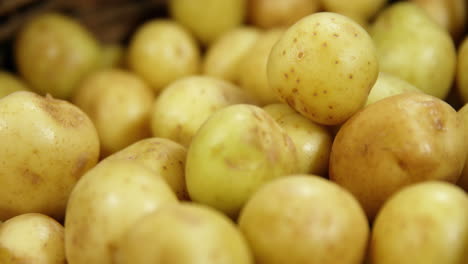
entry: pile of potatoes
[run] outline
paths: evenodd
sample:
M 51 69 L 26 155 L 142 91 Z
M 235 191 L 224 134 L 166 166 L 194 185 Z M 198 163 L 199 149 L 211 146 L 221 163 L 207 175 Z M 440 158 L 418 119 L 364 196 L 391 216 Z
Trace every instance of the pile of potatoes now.
M 465 0 L 419 0 L 401 1 L 371 0 L 170 0 L 167 5 L 170 17 L 153 19 L 138 27 L 127 44 L 100 44 L 78 21 L 57 12 L 36 16 L 17 33 L 14 45 L 15 72 L 0 71 L 0 264 L 147 264 L 154 263 L 177 264 L 366 264 L 468 264 L 468 106 L 461 107 L 468 99 L 468 38 L 463 40 L 467 24 Z

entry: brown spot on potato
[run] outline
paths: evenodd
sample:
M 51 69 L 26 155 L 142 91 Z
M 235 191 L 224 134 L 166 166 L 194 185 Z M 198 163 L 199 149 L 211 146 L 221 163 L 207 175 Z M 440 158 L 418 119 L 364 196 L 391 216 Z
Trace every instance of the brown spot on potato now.
M 291 73 L 294 73 L 295 71 L 294 67 L 293 69 L 292 67 L 290 70 Z
M 300 79 L 298 77 L 296 80 L 296 83 L 300 83 Z
M 284 76 L 287 80 L 288 78 L 289 77 L 287 73 L 284 73 Z
M 317 36 L 317 32 L 314 31 L 313 34 L 315 36 Z
M 322 92 L 323 94 L 327 94 L 328 93 L 327 90 L 323 90 Z
M 297 57 L 298 59 L 302 59 L 304 57 L 304 53 L 301 51 L 297 54 Z
M 440 131 L 444 130 L 445 126 L 443 120 L 439 118 L 436 118 L 433 123 L 433 125 L 435 128 L 435 129 Z
M 330 105 L 327 107 L 331 110 L 334 108 L 332 107 L 334 106 Z
M 79 126 L 84 123 L 84 116 L 79 109 L 69 103 L 65 101 L 53 98 L 50 94 L 47 94 L 45 98 L 39 97 L 38 106 L 44 111 L 51 116 L 53 120 L 57 122 L 60 126 L 67 127 L 75 128 Z
M 353 79 L 353 74 L 349 74 L 348 78 L 351 79 Z
M 358 34 L 356 33 L 354 33 L 354 37 L 358 37 Z
M 340 37 L 339 36 L 339 34 L 335 33 L 332 35 L 336 38 Z
M 167 166 L 164 165 L 163 168 L 163 170 L 167 170 Z
M 339 64 L 339 60 L 335 60 L 335 64 Z
M 294 38 L 293 41 L 295 43 L 297 43 L 297 38 Z
M 282 52 L 283 57 L 286 53 L 286 51 L 284 49 Z
M 328 45 L 328 43 L 327 42 L 323 42 L 322 45 L 322 47 L 327 47 Z
M 316 91 L 315 93 L 314 91 L 313 96 L 317 96 L 318 95 Z
M 34 185 L 37 185 L 43 182 L 43 181 L 42 177 L 38 174 L 34 172 L 29 170 L 30 169 L 25 169 L 23 172 L 23 177 Z
M 295 108 L 295 102 L 294 98 L 290 97 L 287 97 L 286 99 L 286 103 L 290 106 L 294 108 Z
M 72 172 L 72 176 L 76 179 L 80 178 L 84 173 L 88 162 L 89 158 L 87 153 L 82 153 L 78 158 L 75 163 L 75 165 Z
M 293 88 L 292 91 L 293 93 L 297 93 L 298 91 L 298 89 L 297 88 Z

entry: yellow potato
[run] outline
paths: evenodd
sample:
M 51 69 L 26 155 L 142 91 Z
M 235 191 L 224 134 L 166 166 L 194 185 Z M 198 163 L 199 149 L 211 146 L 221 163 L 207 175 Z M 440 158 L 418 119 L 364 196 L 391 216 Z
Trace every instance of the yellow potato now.
M 459 110 L 457 114 L 459 119 L 460 119 L 464 126 L 464 133 L 466 146 L 465 147 L 468 152 L 468 105 L 465 105 Z M 458 185 L 468 192 L 468 155 L 463 169 L 463 170 L 460 177 L 458 181 Z
M 262 33 L 240 62 L 238 67 L 238 82 L 241 88 L 243 88 L 247 93 L 253 97 L 257 104 L 262 106 L 268 104 L 274 103 L 279 101 L 268 82 L 266 71 L 267 65 L 268 57 L 274 44 L 276 43 L 284 32 L 284 29 L 272 29 L 263 33 Z
M 297 112 L 286 104 L 280 103 L 276 103 L 274 104 L 270 104 L 263 107 L 264 110 L 277 122 L 283 118 L 283 117 L 296 114 Z
M 468 196 L 459 188 L 451 184 L 435 181 L 417 184 L 404 188 L 389 199 L 380 212 L 374 224 L 372 237 L 370 245 L 370 258 L 372 264 L 441 264 L 455 264 L 468 263 Z
M 450 32 L 455 39 L 458 39 L 463 33 L 465 28 L 467 7 L 466 0 L 410 0 L 420 6 L 440 25 Z
M 219 212 L 209 207 L 191 203 L 182 203 L 163 207 L 156 212 L 145 216 L 128 230 L 116 254 L 116 264 L 140 264 L 155 263 L 188 264 L 247 264 L 254 263 L 246 241 L 240 232 L 231 220 Z
M 200 50 L 192 36 L 180 25 L 172 21 L 166 20 L 153 20 L 139 27 L 129 43 L 127 62 L 129 68 L 144 79 L 157 93 L 170 83 L 182 77 L 197 73 L 200 67 Z
M 373 17 L 385 5 L 388 0 L 355 0 L 351 1 L 341 0 L 321 0 L 324 8 L 327 11 L 338 13 L 348 16 L 353 19 L 360 21 L 364 21 L 369 19 Z
M 448 32 L 434 22 L 423 9 L 411 2 L 397 2 L 390 6 L 381 13 L 371 27 L 370 32 L 376 46 L 379 59 L 380 70 L 394 75 L 412 84 L 424 92 L 442 99 L 446 97 L 454 80 L 456 63 L 456 50 L 452 39 Z
M 320 0 L 290 0 L 286 1 L 282 0 L 248 0 L 248 20 L 254 25 L 262 28 L 285 27 L 291 26 L 294 23 L 305 16 L 319 11 L 321 4 Z
M 430 180 L 441 180 L 455 183 L 459 177 L 465 161 L 467 151 L 464 143 L 463 124 L 457 117 L 456 111 L 449 105 L 438 98 L 421 93 L 405 93 L 381 100 L 368 106 L 348 120 L 340 129 L 333 143 L 330 161 L 329 174 L 331 179 L 349 190 L 357 197 L 370 219 L 374 218 L 379 209 L 388 197 L 403 187 L 415 183 Z
M 290 137 L 295 145 L 297 151 L 299 170 L 302 173 L 308 173 L 323 176 L 327 176 L 328 168 L 328 161 L 332 143 L 332 139 L 329 131 L 324 127 L 314 123 L 306 118 L 295 112 L 285 104 L 274 104 L 263 107 L 265 111 L 270 114 L 270 108 L 272 108 L 272 115 L 278 123 L 286 132 Z M 292 113 L 283 115 L 279 115 L 276 119 L 274 115 L 278 114 L 278 109 L 281 108 L 277 105 L 281 105 L 290 109 Z
M 283 264 L 287 263 L 302 264 L 362 264 L 369 232 L 368 222 L 362 209 L 354 197 L 344 189 L 337 185 L 320 177 L 309 175 L 293 175 L 274 180 L 261 187 L 251 198 L 242 210 L 239 220 L 239 225 L 251 248 L 257 263 L 270 264 Z
M 186 27 L 205 45 L 211 43 L 224 33 L 242 24 L 245 16 L 246 0 L 196 0 L 169 0 L 169 11 L 173 19 Z
M 152 104 L 154 100 L 153 92 L 139 77 L 132 73 L 127 71 L 116 69 L 106 69 L 97 71 L 86 78 L 81 84 L 73 98 L 73 102 L 85 112 L 87 113 L 96 126 L 99 135 L 101 146 L 101 156 L 106 156 L 115 152 L 133 143 L 150 135 L 149 118 Z
M 460 46 L 458 52 L 457 74 L 456 79 L 457 89 L 463 102 L 466 103 L 468 102 L 468 47 L 468 37 L 466 37 Z
M 19 91 L 4 97 L 0 101 L 0 219 L 4 220 L 20 214 L 34 212 L 46 214 L 59 219 L 63 217 L 67 200 L 70 192 L 80 177 L 97 162 L 99 153 L 99 143 L 96 131 L 90 119 L 77 107 L 66 101 L 55 99 L 50 96 L 43 97 L 29 91 Z
M 66 263 L 64 245 L 64 228 L 55 220 L 45 215 L 36 213 L 27 213 L 11 218 L 0 226 L 0 263 L 5 264 L 20 264 L 24 263 L 45 264 L 62 264 Z
M 384 72 L 380 72 L 376 82 L 372 88 L 367 98 L 366 105 L 368 105 L 385 98 L 395 95 L 407 92 L 421 92 L 420 90 L 411 84 L 393 75 Z
M 67 99 L 71 96 L 79 82 L 89 73 L 98 67 L 100 49 L 99 45 L 92 35 L 81 25 L 73 19 L 59 14 L 50 13 L 37 16 L 30 20 L 18 34 L 15 45 L 15 62 L 22 77 L 30 84 L 31 88 L 43 94 L 49 93 L 55 97 Z
M 0 98 L 4 97 L 11 93 L 18 91 L 25 91 L 29 90 L 24 82 L 18 77 L 11 73 L 4 71 L 0 71 Z
M 342 123 L 357 111 L 364 105 L 370 90 L 376 81 L 379 69 L 375 49 L 371 38 L 362 27 L 348 18 L 338 14 L 324 12 L 307 16 L 289 28 L 273 48 L 269 57 L 267 70 L 269 83 L 279 98 L 306 117 L 320 124 L 333 125 Z
M 163 177 L 168 184 L 179 199 L 184 200 L 188 199 L 185 182 L 185 172 L 186 148 L 179 144 L 170 140 L 161 138 L 148 138 L 139 141 L 108 157 L 104 160 L 130 160 L 144 166 L 152 171 L 154 175 Z
M 193 201 L 209 205 L 231 216 L 235 217 L 244 204 L 255 191 L 263 184 L 275 178 L 298 172 L 297 155 L 293 142 L 285 132 L 265 111 L 257 106 L 239 104 L 224 108 L 215 113 L 207 120 L 194 137 L 187 154 L 186 173 L 186 182 L 189 195 Z
M 178 202 L 176 197 L 162 177 L 155 177 L 150 170 L 136 163 L 126 160 L 111 160 L 99 164 L 82 177 L 74 189 L 70 197 L 67 208 L 65 222 L 65 247 L 68 264 L 109 264 L 114 263 L 115 253 L 123 236 L 138 219 L 156 210 L 162 205 Z
M 203 73 L 207 75 L 224 79 L 228 81 L 235 82 L 238 80 L 239 64 L 242 59 L 258 38 L 260 33 L 257 29 L 250 27 L 239 27 L 224 34 L 211 45 L 209 47 L 206 53 L 203 64 Z
M 233 104 L 246 103 L 250 102 L 247 95 L 240 89 L 236 86 L 224 80 L 206 76 L 191 76 L 176 81 L 169 85 L 160 95 L 156 100 L 152 108 L 151 115 L 151 125 L 153 136 L 158 137 L 168 138 L 177 142 L 185 146 L 189 146 L 192 138 L 201 126 L 212 114 L 220 109 Z

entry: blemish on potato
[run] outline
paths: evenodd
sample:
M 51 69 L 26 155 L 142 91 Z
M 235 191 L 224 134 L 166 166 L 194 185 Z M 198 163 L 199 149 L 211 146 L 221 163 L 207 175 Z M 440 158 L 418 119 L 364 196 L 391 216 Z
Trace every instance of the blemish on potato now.
M 294 38 L 293 42 L 296 43 L 297 43 L 297 38 Z
M 34 185 L 36 185 L 42 183 L 43 181 L 42 177 L 38 174 L 29 170 L 30 169 L 25 169 L 23 173 L 23 177 L 27 179 L 29 181 Z
M 298 83 L 300 83 L 300 79 L 298 77 L 296 80 L 296 83 L 300 84 Z
M 353 79 L 353 74 L 349 74 L 348 77 L 349 79 Z
M 297 88 L 293 88 L 292 91 L 294 93 L 298 93 L 298 89 Z
M 332 35 L 336 38 L 340 37 L 339 36 L 339 34 L 335 33 Z
M 322 45 L 322 47 L 327 47 L 328 45 L 328 43 L 327 42 L 323 42 Z
M 287 80 L 288 78 L 289 77 L 287 73 L 284 73 L 284 76 Z
M 301 51 L 297 54 L 297 57 L 298 59 L 302 59 L 304 57 L 304 53 Z
M 76 161 L 73 169 L 72 176 L 77 179 L 81 176 L 82 176 L 85 171 L 87 163 L 89 158 L 87 153 L 82 153 Z
M 330 106 L 329 104 L 328 109 L 333 110 L 333 106 L 331 104 Z

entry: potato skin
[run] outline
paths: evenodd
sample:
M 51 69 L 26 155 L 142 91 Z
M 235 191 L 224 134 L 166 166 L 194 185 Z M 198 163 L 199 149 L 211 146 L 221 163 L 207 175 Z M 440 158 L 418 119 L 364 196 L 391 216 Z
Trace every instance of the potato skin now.
M 407 92 L 422 92 L 413 85 L 391 74 L 383 72 L 380 72 L 376 82 L 372 88 L 367 98 L 366 105 L 368 105 L 385 98 L 395 95 Z
M 223 79 L 235 83 L 238 81 L 239 76 L 239 65 L 243 58 L 259 37 L 260 33 L 256 28 L 250 27 L 238 27 L 220 36 L 213 44 L 208 47 L 203 63 L 203 73 L 207 75 Z
M 6 96 L 11 93 L 18 91 L 26 91 L 30 90 L 27 87 L 26 83 L 17 76 L 8 72 L 0 70 L 0 99 Z
M 58 219 L 63 219 L 67 199 L 73 187 L 81 176 L 98 162 L 99 150 L 99 142 L 96 130 L 88 116 L 77 107 L 66 101 L 55 99 L 50 96 L 43 97 L 29 91 L 19 91 L 0 99 L 0 137 L 1 141 L 0 156 L 0 219 L 4 220 L 20 214 L 33 212 L 42 213 Z
M 468 105 L 465 104 L 457 113 L 459 119 L 460 119 L 464 126 L 464 133 L 466 146 L 465 147 L 468 152 Z M 461 173 L 461 175 L 457 183 L 457 184 L 467 192 L 468 192 L 468 155 L 466 161 L 465 159 L 465 164 Z
M 209 207 L 193 203 L 183 203 L 164 206 L 156 212 L 143 217 L 132 227 L 127 232 L 117 253 L 116 264 L 174 263 L 181 264 L 249 264 L 253 263 L 252 257 L 246 241 L 243 236 L 231 220 L 221 213 Z
M 199 48 L 195 40 L 186 29 L 176 22 L 168 20 L 158 19 L 147 22 L 140 26 L 132 37 L 128 49 L 127 61 L 128 67 L 142 78 L 157 92 L 161 91 L 164 87 L 173 81 L 182 77 L 198 73 L 200 69 L 200 65 L 201 61 Z
M 298 171 L 296 150 L 292 141 L 282 128 L 262 109 L 253 105 L 238 104 L 221 109 L 210 117 L 196 134 L 188 150 L 186 168 L 186 182 L 189 195 L 193 201 L 211 206 L 231 216 L 235 217 L 249 197 L 254 193 L 256 189 L 269 180 L 290 174 Z
M 369 92 L 376 80 L 379 69 L 375 49 L 371 38 L 363 28 L 347 17 L 338 14 L 323 12 L 305 17 L 289 28 L 275 45 L 270 54 L 268 61 L 267 71 L 269 83 L 279 98 L 306 117 L 320 124 L 333 125 L 342 123 L 364 105 Z
M 140 165 L 127 160 L 110 160 L 99 164 L 83 176 L 74 189 L 70 197 L 67 208 L 65 222 L 65 247 L 68 264 L 111 264 L 116 250 L 124 233 L 141 217 L 155 211 L 164 204 L 177 203 L 177 198 L 165 181 L 160 177 L 155 177 L 151 171 Z
M 468 212 L 468 196 L 459 188 L 449 183 L 432 181 L 421 183 L 406 187 L 391 197 L 381 210 L 374 224 L 372 238 L 370 244 L 370 252 L 371 262 L 377 264 L 391 264 L 395 263 L 408 264 L 453 264 L 468 263 Z
M 48 93 L 58 98 L 69 99 L 79 82 L 89 73 L 96 69 L 99 65 L 99 55 L 100 49 L 99 45 L 92 35 L 81 25 L 76 21 L 71 18 L 55 13 L 48 13 L 36 17 L 26 24 L 24 28 L 19 32 L 15 44 L 15 61 L 21 76 L 25 79 L 32 89 L 44 95 Z
M 260 188 L 251 198 L 243 209 L 239 219 L 239 225 L 251 248 L 257 263 L 274 264 L 294 263 L 299 264 L 361 264 L 365 253 L 369 231 L 368 223 L 364 213 L 358 202 L 349 192 L 332 182 L 313 175 L 289 175 L 289 176 L 271 181 Z
M 248 0 L 248 20 L 254 25 L 261 28 L 288 27 L 290 26 L 305 16 L 319 11 L 322 3 L 318 0 L 291 0 L 287 1 L 281 0 Z
M 151 125 L 151 129 L 153 136 L 167 138 L 175 141 L 185 146 L 189 146 L 192 139 L 202 124 L 216 111 L 232 104 L 247 103 L 251 102 L 250 98 L 245 92 L 235 85 L 221 79 L 205 76 L 189 76 L 191 77 L 182 78 L 170 84 L 158 97 L 152 106 L 150 119 Z
M 246 11 L 246 0 L 225 0 L 221 1 L 217 0 L 200 0 L 196 1 L 190 0 L 169 0 L 169 11 L 173 19 L 189 29 L 196 37 L 199 41 L 205 45 L 211 43 L 224 33 L 236 27 L 241 25 L 244 20 Z
M 0 263 L 9 264 L 36 263 L 34 264 L 66 264 L 64 245 L 64 227 L 52 218 L 42 214 L 34 213 L 28 213 L 16 216 L 8 220 L 0 226 Z
M 154 173 L 155 177 L 163 177 L 180 200 L 187 200 L 188 198 L 185 181 L 185 163 L 187 151 L 185 147 L 171 140 L 162 138 L 148 138 L 139 141 L 109 156 L 104 160 L 130 160 L 139 164 L 149 169 Z
M 468 72 L 468 37 L 466 37 L 463 41 L 458 50 L 457 61 L 457 67 L 456 86 L 461 98 L 464 103 L 468 103 L 468 74 L 465 73 Z
M 390 196 L 401 188 L 410 184 L 430 180 L 439 180 L 455 183 L 460 176 L 466 156 L 462 123 L 457 117 L 455 110 L 449 105 L 438 98 L 421 93 L 405 93 L 381 100 L 368 106 L 355 115 L 342 126 L 334 140 L 330 160 L 330 179 L 336 182 L 349 190 L 357 197 L 370 219 L 373 219 L 382 205 Z
M 105 157 L 129 145 L 150 135 L 149 117 L 154 98 L 154 94 L 150 87 L 141 79 L 133 73 L 128 71 L 117 69 L 105 69 L 96 72 L 90 75 L 83 81 L 73 97 L 72 102 L 86 112 L 93 122 L 99 135 L 101 147 L 101 156 Z
M 391 5 L 380 14 L 370 28 L 370 33 L 374 41 L 379 59 L 380 70 L 386 72 L 393 74 L 412 84 L 425 93 L 444 99 L 447 95 L 454 80 L 456 67 L 456 50 L 452 39 L 448 32 L 435 23 L 422 8 L 411 2 L 398 2 Z
M 385 5 L 388 0 L 356 0 L 352 1 L 334 0 L 321 0 L 323 6 L 326 11 L 333 12 L 345 15 L 357 21 L 367 21 L 372 17 Z

